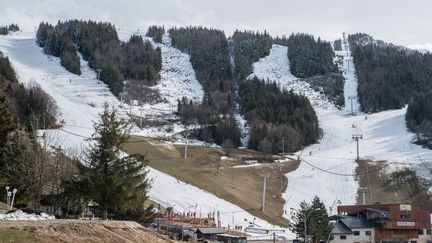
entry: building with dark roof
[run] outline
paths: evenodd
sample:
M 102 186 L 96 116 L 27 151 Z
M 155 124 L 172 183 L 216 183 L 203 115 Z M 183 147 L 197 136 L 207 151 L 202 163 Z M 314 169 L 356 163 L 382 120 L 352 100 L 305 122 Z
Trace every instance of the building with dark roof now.
M 432 234 L 430 213 L 421 210 L 420 205 L 412 204 L 376 204 L 372 205 L 360 205 L 338 206 L 338 215 L 330 218 L 334 226 L 332 233 L 333 239 L 331 242 L 340 243 L 338 242 L 369 243 L 432 243 Z
M 370 243 L 374 242 L 375 236 L 375 227 L 369 220 L 361 218 L 351 216 L 343 215 L 338 215 L 330 218 L 333 224 L 332 237 L 332 242 L 336 243 L 343 242 L 347 243 L 348 242 L 352 243 L 353 242 L 370 242 Z
M 216 241 L 217 237 L 217 235 L 224 234 L 226 233 L 226 230 L 224 228 L 214 227 L 203 227 L 201 228 L 197 228 L 195 232 L 197 234 L 197 238 L 200 239 L 206 239 Z

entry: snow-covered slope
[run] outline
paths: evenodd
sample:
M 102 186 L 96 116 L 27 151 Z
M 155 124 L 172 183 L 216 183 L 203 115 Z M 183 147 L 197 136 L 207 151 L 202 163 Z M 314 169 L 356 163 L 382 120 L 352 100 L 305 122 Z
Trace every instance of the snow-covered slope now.
M 290 73 L 289 60 L 287 56 L 288 47 L 279 45 L 273 45 L 269 55 L 261 59 L 257 62 L 253 64 L 254 72 L 248 76 L 248 80 L 255 76 L 261 79 L 277 82 L 282 88 L 286 88 L 288 90 L 292 90 L 297 93 L 307 96 L 310 100 L 313 106 L 322 108 L 329 109 L 334 107 L 332 103 L 328 101 L 325 95 L 319 93 L 312 89 L 308 83 L 302 81 Z
M 28 34 L 14 36 L 4 36 L 0 38 L 0 50 L 9 57 L 19 79 L 23 83 L 28 84 L 33 82 L 39 84 L 43 90 L 53 97 L 59 107 L 59 121 L 65 121 L 64 129 L 60 130 L 47 131 L 48 142 L 52 145 L 72 148 L 84 146 L 83 138 L 72 134 L 79 134 L 86 137 L 90 137 L 93 132 L 92 125 L 92 121 L 97 121 L 98 117 L 98 113 L 102 111 L 102 106 L 104 102 L 117 105 L 119 101 L 114 97 L 105 84 L 96 80 L 96 74 L 87 66 L 87 62 L 81 59 L 81 65 L 82 75 L 75 75 L 69 72 L 62 67 L 58 58 L 48 57 L 42 53 L 42 49 L 35 44 L 35 39 Z
M 353 175 L 356 167 L 355 159 L 356 155 L 356 144 L 352 139 L 352 134 L 363 134 L 363 138 L 360 142 L 360 157 L 375 160 L 383 160 L 403 162 L 419 162 L 420 158 L 426 160 L 432 160 L 432 151 L 410 143 L 414 134 L 407 131 L 404 118 L 406 109 L 392 110 L 369 115 L 359 112 L 357 89 L 357 81 L 351 55 L 347 49 L 336 54 L 343 56 L 343 63 L 342 68 L 345 79 L 344 91 L 346 106 L 340 110 L 336 109 L 325 97 L 313 91 L 308 84 L 297 79 L 290 73 L 286 47 L 274 45 L 269 56 L 261 59 L 254 65 L 254 72 L 251 77 L 255 75 L 260 78 L 278 82 L 283 86 L 305 95 L 309 98 L 318 116 L 324 134 L 319 143 L 305 148 L 297 153 L 302 158 L 309 163 L 332 172 L 346 175 L 348 176 L 337 175 L 321 171 L 303 162 L 296 171 L 287 174 L 289 180 L 288 187 L 284 195 L 286 202 L 285 209 L 288 213 L 291 208 L 298 208 L 300 202 L 304 200 L 309 201 L 317 194 L 329 207 L 334 207 L 338 199 L 344 204 L 350 204 L 355 203 L 358 185 Z M 353 108 L 355 115 L 351 116 L 351 103 L 350 96 L 357 97 L 353 101 Z
M 92 123 L 98 120 L 98 115 L 102 110 L 103 103 L 107 102 L 119 108 L 121 115 L 125 115 L 130 110 L 110 93 L 106 85 L 97 81 L 95 73 L 86 66 L 86 62 L 82 61 L 82 75 L 80 76 L 69 73 L 61 66 L 58 57 L 47 57 L 35 43 L 34 34 L 23 34 L 18 36 L 0 36 L 0 50 L 9 57 L 20 81 L 24 83 L 33 82 L 39 83 L 45 91 L 55 99 L 61 113 L 59 118 L 64 120 L 65 124 L 61 130 L 55 130 L 47 131 L 50 144 L 80 150 L 87 144 L 86 137 L 90 137 L 93 132 Z M 201 211 L 203 215 L 217 210 L 221 212 L 221 220 L 224 227 L 232 224 L 246 226 L 253 220 L 254 216 L 235 205 L 219 198 L 214 195 L 183 182 L 179 181 L 173 177 L 149 167 L 149 174 L 153 179 L 153 187 L 150 192 L 151 198 L 165 206 L 173 206 L 176 211 L 181 212 L 188 206 L 196 204 L 197 212 Z M 177 96 L 185 94 L 181 90 L 191 89 L 189 95 L 198 98 L 201 94 L 187 55 L 181 53 L 168 45 L 163 48 L 164 63 L 160 87 L 162 92 L 168 92 L 177 86 Z M 268 228 L 274 228 L 271 224 L 257 218 L 256 224 Z M 147 106 L 143 108 L 146 114 L 156 114 L 152 106 Z M 170 102 L 174 102 L 175 95 L 171 94 Z M 139 112 L 138 108 L 133 108 L 133 112 Z M 173 63 L 169 63 L 171 59 Z
M 164 102 L 153 104 L 147 104 L 143 106 L 143 114 L 149 117 L 174 121 L 162 127 L 158 126 L 153 127 L 149 127 L 137 133 L 146 136 L 169 137 L 185 129 L 184 128 L 177 117 L 172 114 L 177 110 L 177 100 L 181 100 L 184 96 L 191 100 L 199 102 L 202 100 L 204 93 L 203 89 L 196 77 L 195 72 L 190 62 L 190 56 L 171 46 L 171 39 L 168 34 L 165 34 L 162 39 L 163 43 L 155 43 L 149 39 L 153 44 L 155 46 L 161 48 L 162 60 L 161 80 L 152 88 L 159 90 L 160 94 L 164 98 Z M 135 114 L 139 114 L 140 107 L 136 106 L 132 108 L 132 109 Z

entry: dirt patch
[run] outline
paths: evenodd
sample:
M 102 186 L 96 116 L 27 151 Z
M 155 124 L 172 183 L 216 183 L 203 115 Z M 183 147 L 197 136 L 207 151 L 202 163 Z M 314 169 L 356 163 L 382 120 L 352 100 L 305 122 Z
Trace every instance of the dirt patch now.
M 76 220 L 49 220 L 45 221 L 0 221 L 0 241 L 3 242 L 92 242 L 96 243 L 109 242 L 159 242 L 163 243 L 167 242 L 175 242 L 145 228 L 136 222 L 130 221 L 102 221 L 94 220 L 90 221 Z
M 358 179 L 360 188 L 368 188 L 370 183 L 371 193 L 365 193 L 366 204 L 370 204 L 379 203 L 383 204 L 388 203 L 416 203 L 422 205 L 423 210 L 432 210 L 432 199 L 428 191 L 430 184 L 416 175 L 415 171 L 406 167 L 393 172 L 387 173 L 384 169 L 389 162 L 384 161 L 376 161 L 360 160 L 356 169 L 356 174 L 361 175 L 356 178 Z M 362 205 L 362 193 L 357 193 L 357 203 Z M 369 171 L 369 176 L 367 176 L 367 171 Z
M 265 163 L 259 166 L 251 167 L 243 167 L 239 168 L 234 166 L 246 165 L 245 160 L 252 159 L 256 159 L 262 162 L 273 161 L 273 157 L 256 151 L 230 148 L 231 149 L 214 148 L 202 146 L 188 146 L 188 158 L 184 160 L 184 146 L 180 145 L 174 145 L 176 152 L 157 141 L 149 141 L 142 138 L 134 137 L 131 142 L 125 145 L 126 152 L 133 153 L 147 154 L 147 156 L 150 160 L 150 166 L 161 171 L 209 192 L 234 204 L 246 210 L 251 210 L 250 213 L 255 216 L 274 224 L 287 227 L 289 221 L 281 216 L 285 202 L 280 196 L 280 192 L 285 190 L 287 183 L 287 179 L 284 174 L 296 170 L 300 162 L 294 160 L 284 163 Z M 267 182 L 267 189 L 266 208 L 265 212 L 260 211 L 262 199 L 262 193 L 263 181 L 261 177 L 262 174 L 269 174 L 270 178 Z

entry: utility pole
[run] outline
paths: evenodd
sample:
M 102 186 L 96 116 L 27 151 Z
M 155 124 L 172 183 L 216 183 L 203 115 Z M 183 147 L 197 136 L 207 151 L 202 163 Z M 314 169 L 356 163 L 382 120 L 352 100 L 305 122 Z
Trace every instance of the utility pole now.
M 368 193 L 369 193 L 369 188 L 359 188 L 358 192 L 362 194 L 362 201 L 363 205 L 366 205 L 366 199 L 365 194 Z
M 351 107 L 351 115 L 354 115 L 353 108 L 353 100 L 356 99 L 356 96 L 352 95 L 350 96 L 348 96 L 349 101 L 350 99 Z
M 186 124 L 185 142 L 185 146 L 184 155 L 184 159 L 187 159 L 187 154 L 188 138 L 188 128 Z
M 353 134 L 352 137 L 353 140 L 356 141 L 357 145 L 357 160 L 359 160 L 359 139 L 363 139 L 363 135 L 361 134 Z
M 285 150 L 283 149 L 285 149 L 284 142 L 284 137 L 282 140 L 282 146 L 283 144 L 282 148 L 283 152 L 282 150 L 282 154 L 285 154 Z
M 141 106 L 140 111 L 140 128 L 142 128 L 143 114 L 143 109 Z
M 343 33 L 343 44 L 345 45 L 346 40 L 345 39 L 345 34 L 347 33 L 343 32 L 342 35 Z
M 265 203 L 266 191 L 266 187 L 267 181 L 270 177 L 270 175 L 268 174 L 262 174 L 261 176 L 263 179 L 263 186 L 262 203 L 262 210 L 260 210 L 264 212 L 265 208 Z
M 97 73 L 98 85 L 100 83 L 100 81 L 99 83 L 101 70 L 100 68 L 97 69 Z

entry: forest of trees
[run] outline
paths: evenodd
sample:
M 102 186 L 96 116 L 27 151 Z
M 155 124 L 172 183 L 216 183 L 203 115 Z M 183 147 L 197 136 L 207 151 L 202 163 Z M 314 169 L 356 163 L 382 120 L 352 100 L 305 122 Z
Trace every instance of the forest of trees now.
M 306 78 L 303 80 L 310 84 L 312 88 L 319 92 L 322 92 L 335 106 L 340 108 L 345 105 L 344 90 L 344 84 L 345 80 L 342 73 L 328 73 L 328 74 Z
M 232 79 L 230 69 L 229 52 L 227 39 L 223 31 L 214 29 L 210 29 L 202 27 L 182 27 L 180 28 L 173 28 L 169 30 L 170 37 L 171 37 L 173 46 L 190 55 L 191 63 L 196 73 L 198 81 L 201 83 L 205 90 L 211 92 L 217 90 L 224 91 L 232 89 Z
M 234 64 L 234 78 L 238 80 L 242 80 L 252 73 L 253 69 L 252 64 L 256 62 L 261 58 L 269 55 L 272 44 L 272 39 L 270 35 L 265 31 L 263 33 L 250 31 L 240 31 L 236 30 L 232 37 L 232 44 Z
M 335 55 L 329 42 L 323 41 L 319 38 L 316 40 L 312 35 L 299 33 L 295 34 L 291 34 L 287 40 L 288 50 L 288 56 L 290 63 L 290 70 L 293 75 L 300 78 L 306 78 L 314 76 L 328 74 L 326 73 L 338 72 L 338 68 L 333 59 Z
M 195 136 L 199 139 L 208 142 L 214 142 L 220 145 L 228 146 L 239 146 L 241 134 L 237 123 L 234 118 L 235 101 L 234 96 L 234 81 L 231 75 L 229 57 L 228 42 L 224 33 L 219 30 L 200 27 L 189 27 L 185 28 L 172 28 L 169 31 L 173 46 L 190 55 L 191 63 L 196 73 L 198 80 L 204 88 L 204 97 L 202 103 L 197 104 L 185 99 L 179 100 L 178 111 L 184 124 L 199 124 L 199 128 L 195 132 Z
M 20 30 L 19 26 L 16 24 L 11 24 L 7 26 L 0 26 L 0 35 L 6 35 L 10 33 L 11 32 L 16 32 Z
M 60 180 L 60 174 L 66 173 L 69 168 L 66 159 L 58 153 L 51 154 L 39 145 L 36 134 L 36 129 L 46 129 L 51 127 L 55 122 L 56 108 L 54 101 L 37 86 L 29 87 L 25 87 L 19 84 L 14 71 L 10 64 L 9 59 L 0 53 L 0 179 L 0 185 L 3 189 L 6 185 L 12 188 L 18 188 L 18 192 L 16 202 L 16 207 L 31 207 L 38 211 L 43 192 L 47 186 L 59 186 Z
M 164 26 L 159 26 L 153 25 L 148 28 L 146 35 L 148 37 L 152 37 L 154 41 L 154 42 L 158 43 L 162 43 L 162 37 L 164 33 L 165 35 L 165 30 Z
M 60 57 L 61 63 L 66 69 L 73 73 L 77 74 L 81 74 L 79 59 L 76 49 L 82 54 L 84 60 L 88 61 L 91 68 L 95 70 L 101 69 L 101 74 L 100 79 L 104 81 L 110 88 L 113 93 L 117 96 L 123 89 L 123 81 L 128 79 L 140 81 L 143 85 L 152 85 L 156 83 L 159 78 L 159 73 L 162 64 L 160 48 L 154 49 L 150 42 L 143 42 L 142 36 L 132 36 L 128 42 L 122 43 L 118 38 L 116 30 L 112 24 L 103 22 L 85 21 L 71 20 L 64 22 L 58 22 L 56 26 L 45 23 L 40 23 L 37 33 L 37 44 L 44 48 L 45 53 Z
M 342 51 L 342 40 L 340 39 L 336 40 L 334 42 L 334 50 L 337 51 Z
M 432 138 L 432 91 L 426 91 L 424 92 L 419 92 L 413 93 L 409 102 L 407 111 L 405 119 L 407 126 L 411 131 L 417 133 L 417 142 L 422 142 L 422 140 L 427 140 L 427 142 L 430 142 Z
M 184 98 L 178 102 L 178 112 L 184 124 L 199 124 L 198 129 L 194 133 L 196 137 L 204 141 L 211 142 L 226 146 L 236 146 L 240 145 L 241 132 L 234 118 L 235 99 L 234 90 L 238 93 L 241 112 L 249 122 L 251 127 L 249 147 L 265 152 L 272 153 L 295 151 L 302 147 L 316 142 L 320 136 L 320 131 L 316 115 L 307 98 L 282 89 L 274 83 L 268 84 L 257 79 L 245 80 L 252 71 L 252 64 L 269 54 L 272 45 L 275 41 L 266 32 L 236 31 L 233 36 L 228 47 L 226 38 L 222 31 L 197 27 L 189 27 L 169 30 L 174 46 L 191 55 L 191 62 L 197 74 L 198 79 L 204 87 L 205 93 L 202 103 L 195 103 Z M 317 74 L 332 74 L 336 67 L 333 62 L 333 54 L 330 45 L 319 40 L 316 43 L 313 39 L 316 46 L 311 47 L 319 50 L 330 46 L 329 57 L 333 68 Z M 229 47 L 231 48 L 234 61 L 234 69 L 231 77 L 229 66 Z M 277 39 L 282 44 L 288 44 L 287 38 Z M 329 80 L 314 81 L 320 87 L 321 83 Z M 333 85 L 336 82 L 327 82 Z M 340 85 L 336 85 L 338 91 Z M 334 80 L 342 80 L 338 78 Z
M 241 137 L 241 132 L 235 119 L 232 112 L 223 112 L 221 115 L 212 109 L 213 105 L 210 100 L 209 95 L 205 95 L 203 103 L 195 103 L 185 97 L 181 100 L 178 101 L 178 113 L 182 121 L 185 125 L 198 124 L 199 128 L 195 131 L 191 131 L 191 134 L 200 140 L 210 143 L 215 143 L 227 147 L 237 147 L 241 145 L 240 139 Z M 226 105 L 232 106 L 233 100 L 228 100 Z
M 294 94 L 293 91 L 281 90 L 275 82 L 269 83 L 255 78 L 240 83 L 239 95 L 241 107 L 241 112 L 245 115 L 246 119 L 252 123 L 250 134 L 249 148 L 271 153 L 295 151 L 302 147 L 316 142 L 321 135 L 317 117 L 309 101 L 306 97 Z
M 379 41 L 371 41 L 371 37 L 364 34 L 349 35 L 350 45 L 355 64 L 358 81 L 358 90 L 361 107 L 362 110 L 368 112 L 376 112 L 384 110 L 401 108 L 407 104 L 414 93 L 432 88 L 432 54 L 428 53 L 423 54 L 419 52 L 396 46 Z
M 42 202 L 50 205 L 46 210 L 60 218 L 80 217 L 88 202 L 96 202 L 103 214 L 104 219 L 110 218 L 128 220 L 134 220 L 144 225 L 148 225 L 152 221 L 154 208 L 145 206 L 151 181 L 147 178 L 146 166 L 148 162 L 145 157 L 137 155 L 121 156 L 120 144 L 127 141 L 131 127 L 125 120 L 116 115 L 116 111 L 105 104 L 104 111 L 100 116 L 100 121 L 94 125 L 96 132 L 93 136 L 94 143 L 88 147 L 83 155 L 62 150 L 61 147 L 47 147 L 52 139 L 58 139 L 44 133 L 42 136 L 36 136 L 35 130 L 40 128 L 44 129 L 49 127 L 43 126 L 34 127 L 33 131 L 27 130 L 26 121 L 31 122 L 35 118 L 54 111 L 55 107 L 48 108 L 45 103 L 49 97 L 39 88 L 26 88 L 19 85 L 14 71 L 7 57 L 0 53 L 0 185 L 3 189 L 7 186 L 18 189 L 14 206 L 27 212 L 40 212 Z M 21 119 L 23 109 L 33 115 Z
M 29 85 L 25 86 L 18 82 L 15 72 L 12 67 L 8 58 L 6 57 L 0 52 L 0 88 L 8 100 L 9 108 L 24 129 L 32 135 L 39 129 L 43 129 L 52 128 L 55 124 L 57 112 L 57 107 L 54 100 L 41 89 L 41 87 L 34 83 L 30 83 Z

